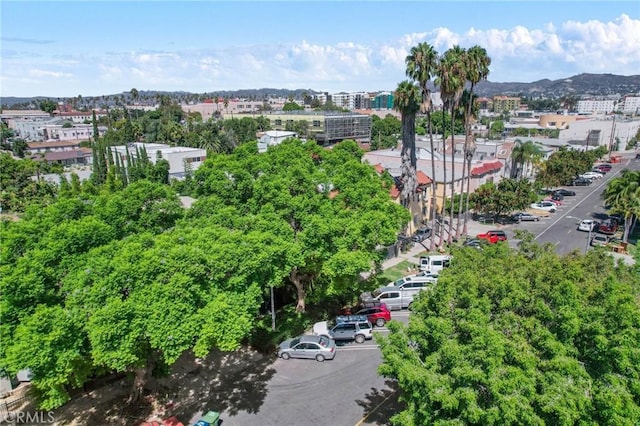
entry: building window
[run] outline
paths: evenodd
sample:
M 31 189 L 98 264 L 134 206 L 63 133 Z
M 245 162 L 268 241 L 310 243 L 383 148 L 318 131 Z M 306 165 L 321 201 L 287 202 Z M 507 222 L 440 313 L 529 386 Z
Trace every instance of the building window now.
M 277 126 L 281 126 L 282 124 L 282 120 L 280 119 L 276 119 L 275 121 L 275 125 Z
M 312 126 L 315 127 L 319 127 L 321 126 L 321 122 L 318 120 L 313 120 Z

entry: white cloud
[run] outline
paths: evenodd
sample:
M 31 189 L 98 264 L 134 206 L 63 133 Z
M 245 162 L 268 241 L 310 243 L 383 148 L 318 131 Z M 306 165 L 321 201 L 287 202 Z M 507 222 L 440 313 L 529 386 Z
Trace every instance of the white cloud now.
M 48 78 L 62 78 L 73 77 L 73 74 L 55 71 L 44 70 L 38 69 L 32 69 L 27 72 L 30 77 L 43 78 L 41 77 Z
M 40 85 L 2 85 L 8 87 L 42 91 L 63 87 L 49 82 L 74 75 L 76 82 L 69 91 L 75 93 L 84 90 L 95 92 L 94 81 L 105 83 L 101 87 L 118 87 L 120 91 L 134 87 L 145 90 L 184 90 L 196 92 L 265 87 L 307 88 L 330 91 L 375 90 L 393 89 L 405 76 L 405 59 L 411 48 L 423 41 L 432 45 L 441 54 L 455 44 L 467 48 L 477 44 L 485 48 L 492 59 L 490 81 L 533 81 L 543 78 L 560 78 L 583 72 L 607 72 L 621 74 L 637 74 L 640 69 L 640 20 L 622 15 L 611 21 L 585 21 L 549 22 L 538 28 L 528 28 L 519 24 L 512 27 L 482 29 L 472 28 L 460 33 L 443 26 L 428 31 L 399 34 L 388 40 L 368 43 L 351 41 L 347 37 L 334 43 L 310 42 L 304 39 L 288 43 L 244 45 L 223 49 L 216 48 L 167 51 L 134 51 L 92 53 L 92 57 L 81 55 L 52 56 L 43 55 L 35 56 L 13 51 L 3 51 L 3 77 L 39 79 Z M 91 89 L 82 89 L 82 84 Z

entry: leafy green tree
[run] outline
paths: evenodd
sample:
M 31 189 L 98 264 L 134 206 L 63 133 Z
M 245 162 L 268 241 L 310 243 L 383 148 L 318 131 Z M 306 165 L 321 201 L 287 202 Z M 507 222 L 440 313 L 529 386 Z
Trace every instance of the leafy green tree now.
M 286 276 L 282 283 L 291 285 L 295 291 L 298 311 L 304 311 L 307 299 L 316 300 L 328 293 L 338 293 L 346 288 L 357 289 L 359 285 L 356 271 L 368 269 L 381 258 L 377 248 L 395 242 L 397 233 L 409 219 L 407 211 L 389 199 L 390 183 L 380 178 L 372 167 L 361 163 L 362 152 L 354 141 L 345 141 L 330 150 L 324 150 L 316 144 L 290 139 L 262 154 L 258 154 L 256 144 L 245 144 L 236 149 L 232 155 L 214 155 L 194 173 L 198 198 L 213 196 L 214 200 L 206 209 L 194 206 L 195 211 L 207 211 L 232 207 L 238 211 L 235 215 L 252 218 L 251 223 L 259 224 L 262 229 L 283 237 L 287 243 L 286 256 L 279 263 L 278 270 Z M 234 221 L 225 214 L 223 223 L 235 229 Z
M 292 111 L 297 111 L 304 110 L 304 108 L 305 107 L 301 106 L 295 102 L 286 102 L 283 107 L 283 111 L 287 111 L 285 112 Z
M 50 114 L 57 109 L 57 103 L 50 99 L 45 99 L 38 102 L 38 106 L 40 110 L 50 113 Z
M 392 333 L 376 337 L 382 348 L 383 362 L 378 371 L 384 376 L 397 380 L 406 409 L 391 418 L 395 425 L 459 424 L 490 425 L 572 425 L 576 424 L 633 425 L 640 422 L 640 365 L 637 361 L 640 354 L 640 307 L 639 303 L 640 275 L 624 264 L 615 265 L 613 259 L 602 251 L 591 251 L 586 255 L 575 253 L 559 257 L 550 246 L 536 246 L 530 234 L 524 237 L 519 251 L 515 252 L 506 245 L 497 245 L 478 250 L 464 248 L 453 251 L 455 262 L 440 276 L 437 286 L 422 294 L 414 301 L 408 327 L 394 321 L 387 324 Z

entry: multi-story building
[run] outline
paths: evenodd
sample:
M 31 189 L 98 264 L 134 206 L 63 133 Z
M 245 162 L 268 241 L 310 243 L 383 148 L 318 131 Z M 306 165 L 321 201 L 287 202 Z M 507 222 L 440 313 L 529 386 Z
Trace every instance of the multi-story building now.
M 578 114 L 607 114 L 613 112 L 616 107 L 616 101 L 612 99 L 601 99 L 593 98 L 591 99 L 585 99 L 577 101 L 577 110 Z
M 618 108 L 624 113 L 628 113 L 637 115 L 640 114 L 640 96 L 626 96 L 623 101 L 622 106 Z
M 361 142 L 369 142 L 371 137 L 371 116 L 365 114 L 353 113 L 345 113 L 306 111 L 286 112 L 288 113 L 279 112 L 262 114 L 270 120 L 270 126 L 272 130 L 285 131 L 292 130 L 294 122 L 303 120 L 308 122 L 308 136 L 325 145 L 336 143 L 346 139 L 351 139 Z
M 91 123 L 92 121 L 93 112 L 77 111 L 54 111 L 54 117 L 63 119 L 67 121 L 70 121 L 75 124 Z M 106 111 L 99 111 L 95 110 L 96 119 L 100 119 L 102 117 L 106 117 L 107 115 Z
M 76 124 L 71 127 L 66 127 L 60 124 L 46 124 L 42 127 L 43 141 L 57 141 L 78 140 L 80 141 L 85 140 L 89 140 L 94 137 L 94 129 L 92 124 Z M 99 136 L 103 136 L 107 129 L 107 128 L 103 126 L 99 126 L 98 129 Z
M 272 98 L 262 101 L 254 101 L 239 99 L 233 99 L 225 100 L 221 99 L 206 101 L 205 102 L 191 105 L 186 104 L 181 106 L 183 111 L 187 113 L 197 112 L 201 114 L 203 120 L 205 121 L 215 116 L 221 116 L 221 117 L 244 114 L 253 114 L 260 113 L 267 110 L 278 110 L 282 109 L 287 101 L 285 98 Z
M 516 111 L 521 109 L 520 104 L 520 97 L 497 96 L 493 96 L 493 112 L 499 113 L 506 112 Z
M 371 109 L 378 110 L 389 110 L 393 109 L 393 103 L 394 97 L 393 93 L 389 92 L 381 92 L 374 96 L 374 97 L 371 101 Z

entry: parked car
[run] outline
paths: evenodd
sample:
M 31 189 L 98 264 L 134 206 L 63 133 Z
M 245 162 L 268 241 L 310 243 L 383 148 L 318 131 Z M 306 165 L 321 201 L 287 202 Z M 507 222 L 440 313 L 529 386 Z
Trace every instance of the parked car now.
M 207 413 L 203 414 L 197 422 L 192 426 L 219 426 L 222 424 L 222 420 L 220 418 L 220 413 L 213 411 L 208 411 Z M 164 424 L 169 424 L 169 420 L 165 420 Z M 172 422 L 170 424 L 178 424 Z M 155 424 L 156 422 L 152 423 Z M 144 423 L 147 424 L 149 423 Z
M 593 180 L 589 179 L 579 177 L 579 178 L 574 179 L 571 183 L 572 186 L 587 186 L 591 185 L 592 181 Z
M 315 323 L 313 327 L 313 333 L 318 336 L 323 336 L 328 337 L 334 340 L 349 341 L 354 341 L 357 343 L 361 343 L 372 338 L 372 325 L 369 321 L 366 316 L 360 315 L 350 315 L 346 316 L 339 316 L 330 321 L 323 321 Z
M 587 172 L 580 175 L 578 177 L 585 179 L 599 179 L 603 177 L 603 174 L 598 172 L 590 171 L 591 172 Z
M 500 241 L 506 241 L 507 237 L 505 232 L 501 230 L 490 230 L 485 233 L 477 234 L 475 238 L 485 240 L 492 244 L 494 244 Z
M 610 164 L 604 163 L 605 164 L 601 164 L 594 166 L 594 169 L 598 169 L 598 171 L 605 173 L 610 171 L 612 170 L 612 166 Z
M 326 336 L 310 335 L 303 335 L 285 341 L 279 344 L 278 349 L 278 357 L 287 360 L 291 358 L 314 359 L 319 362 L 326 360 L 330 360 L 335 358 L 336 346 L 335 341 Z
M 548 198 L 546 198 L 542 201 L 547 201 L 552 203 L 558 206 L 562 205 L 562 201 L 557 199 L 554 199 L 550 197 Z
M 407 289 L 411 288 L 410 284 L 417 284 L 414 286 L 416 288 L 421 287 L 425 284 L 431 284 L 437 282 L 437 274 L 422 272 L 418 273 L 420 274 L 406 276 L 388 284 L 388 286 L 395 286 L 399 288 Z
M 425 227 L 420 227 L 413 236 L 412 239 L 415 242 L 421 242 L 425 240 L 431 236 L 432 232 L 431 228 Z
M 387 287 L 382 287 L 372 292 L 366 292 L 361 294 L 360 297 L 361 302 L 369 302 L 376 301 L 384 303 L 389 310 L 398 310 L 406 308 L 409 308 L 412 303 L 414 298 L 414 294 L 401 290 L 394 286 L 385 286 Z
M 536 209 L 546 211 L 553 213 L 557 210 L 557 206 L 552 202 L 548 201 L 542 201 L 540 202 L 531 204 L 529 208 Z
M 529 213 L 523 212 L 519 212 L 511 215 L 511 219 L 514 221 L 518 222 L 525 221 L 538 221 L 541 219 L 537 216 Z
M 553 194 L 559 194 L 563 196 L 563 197 L 570 196 L 574 196 L 577 194 L 573 191 L 572 191 L 565 189 L 561 188 L 559 189 L 555 189 L 557 190 L 553 191 Z
M 611 219 L 608 219 L 599 224 L 598 233 L 612 235 L 617 231 L 617 226 L 618 228 L 617 222 Z
M 580 231 L 590 232 L 594 232 L 597 231 L 599 223 L 595 220 L 589 219 L 585 219 L 587 220 L 582 220 L 579 224 L 577 229 Z
M 605 246 L 609 243 L 609 239 L 607 236 L 603 235 L 595 234 L 592 239 L 590 243 L 591 246 Z
M 619 225 L 617 226 L 624 225 L 625 221 L 623 214 L 615 213 L 610 215 L 609 214 L 609 219 L 613 220 L 614 221 Z
M 484 245 L 488 244 L 489 243 L 485 240 L 474 238 L 470 239 L 468 239 L 464 242 L 462 246 L 465 247 L 470 247 L 481 250 L 482 249 Z
M 366 308 L 361 310 L 356 313 L 356 315 L 362 315 L 366 316 L 370 323 L 378 327 L 383 327 L 387 322 L 391 320 L 391 314 L 389 310 L 384 303 L 377 307 Z
M 451 257 L 450 255 L 431 255 L 427 256 L 421 256 L 419 260 L 419 270 L 423 272 L 436 273 L 449 266 L 450 265 Z

